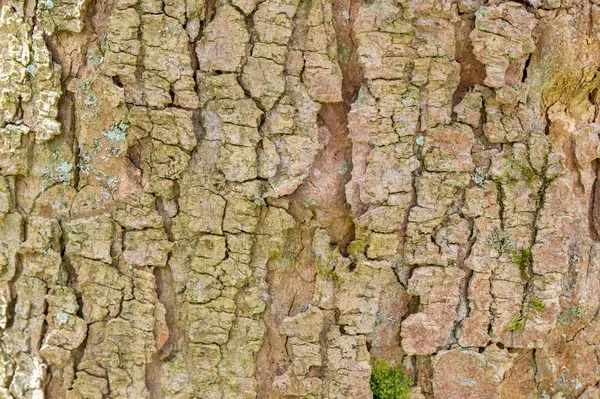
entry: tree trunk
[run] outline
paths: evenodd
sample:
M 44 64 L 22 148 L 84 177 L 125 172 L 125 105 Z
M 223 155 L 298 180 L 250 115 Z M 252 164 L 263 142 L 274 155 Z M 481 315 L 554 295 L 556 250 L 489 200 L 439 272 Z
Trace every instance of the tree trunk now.
M 600 398 L 600 349 L 600 185 L 596 184 L 600 146 L 600 24 L 598 0 L 529 0 L 513 2 L 474 0 L 113 0 L 0 0 L 0 398 L 178 398 L 403 398 L 402 394 L 371 390 L 370 378 L 381 378 L 374 363 L 413 380 L 412 398 Z

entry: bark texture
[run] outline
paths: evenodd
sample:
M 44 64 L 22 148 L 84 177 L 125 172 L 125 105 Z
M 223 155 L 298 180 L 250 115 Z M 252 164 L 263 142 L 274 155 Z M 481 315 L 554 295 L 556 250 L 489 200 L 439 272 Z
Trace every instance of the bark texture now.
M 373 0 L 0 0 L 0 398 L 34 399 L 171 398 L 175 399 L 310 398 L 370 398 L 371 359 L 382 358 L 414 379 L 413 399 L 600 398 L 600 184 L 596 183 L 600 150 L 600 3 L 596 0 Z

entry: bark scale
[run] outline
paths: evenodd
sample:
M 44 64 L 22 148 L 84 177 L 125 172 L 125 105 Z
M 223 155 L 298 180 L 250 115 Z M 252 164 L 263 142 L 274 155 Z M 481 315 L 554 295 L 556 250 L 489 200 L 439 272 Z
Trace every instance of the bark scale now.
M 600 398 L 600 317 L 600 213 L 597 174 L 599 157 L 600 7 L 595 0 L 529 0 L 521 2 L 470 0 L 79 0 L 0 0 L 0 398 L 370 398 L 371 359 L 382 358 L 413 378 L 412 398 Z

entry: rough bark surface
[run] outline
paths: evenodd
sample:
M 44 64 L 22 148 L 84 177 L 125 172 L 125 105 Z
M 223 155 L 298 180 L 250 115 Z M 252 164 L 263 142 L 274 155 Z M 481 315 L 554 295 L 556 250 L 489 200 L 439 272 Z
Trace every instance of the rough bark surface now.
M 373 0 L 0 0 L 0 398 L 34 399 L 171 398 L 229 399 L 244 398 L 370 398 L 371 359 L 382 358 L 414 379 L 413 398 L 581 398 L 600 398 L 600 186 L 597 175 L 600 152 L 600 2 L 596 0 Z

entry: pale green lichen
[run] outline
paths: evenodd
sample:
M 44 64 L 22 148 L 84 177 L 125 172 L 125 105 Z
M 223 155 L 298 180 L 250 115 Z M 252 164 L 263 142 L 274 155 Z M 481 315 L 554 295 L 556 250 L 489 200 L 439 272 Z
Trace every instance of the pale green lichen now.
M 129 124 L 122 122 L 117 123 L 113 122 L 109 128 L 102 132 L 102 135 L 108 139 L 112 144 L 117 144 L 122 142 L 127 139 L 127 129 L 129 128 Z
M 59 325 L 62 325 L 67 323 L 69 318 L 68 314 L 64 313 L 61 313 L 56 316 L 57 321 Z
M 394 261 L 392 265 L 392 268 L 398 273 L 400 269 L 404 267 L 404 261 L 402 255 L 398 254 L 397 253 L 394 257 Z
M 581 312 L 578 307 L 573 306 L 568 309 L 563 309 L 560 313 L 558 317 L 558 324 L 565 326 L 570 326 L 574 323 L 577 318 L 581 318 Z
M 485 243 L 500 253 L 504 253 L 509 252 L 514 248 L 514 243 L 510 234 L 506 231 L 499 228 L 495 228 L 487 237 Z
M 45 191 L 53 185 L 56 184 L 62 184 L 66 185 L 70 184 L 74 176 L 74 168 L 73 164 L 65 161 L 61 161 L 51 165 L 47 167 L 42 170 L 42 191 Z M 55 154 L 55 160 L 57 155 Z
M 87 53 L 86 60 L 87 58 L 87 63 L 89 66 L 96 67 L 100 66 L 102 64 L 104 60 L 104 56 L 101 50 L 97 47 L 92 47 L 94 48 L 89 49 Z
M 488 178 L 488 169 L 484 167 L 477 167 L 473 173 L 472 172 L 471 177 L 475 184 L 480 187 L 484 187 L 483 186 Z
M 109 176 L 106 181 L 106 183 L 108 187 L 108 189 L 112 192 L 116 191 L 119 181 L 119 179 L 113 176 Z
M 75 89 L 73 90 L 74 92 L 82 95 L 84 104 L 87 106 L 93 106 L 97 105 L 97 96 L 93 91 L 91 82 L 87 79 L 83 79 Z
M 41 4 L 47 9 L 49 10 L 53 8 L 54 7 L 54 3 L 53 0 L 41 0 L 40 3 Z
M 94 138 L 92 145 L 86 145 L 81 147 L 79 155 L 78 164 L 79 170 L 85 175 L 89 174 L 92 170 L 92 163 L 93 159 L 97 156 L 100 150 L 100 144 L 98 138 Z

